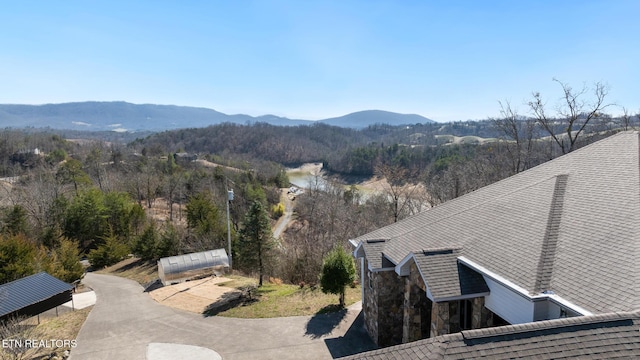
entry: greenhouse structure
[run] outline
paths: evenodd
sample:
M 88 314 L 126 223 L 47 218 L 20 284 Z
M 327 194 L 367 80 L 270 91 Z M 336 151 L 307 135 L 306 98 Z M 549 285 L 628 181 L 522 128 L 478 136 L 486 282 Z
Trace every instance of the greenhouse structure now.
M 158 270 L 159 278 L 164 286 L 182 282 L 191 279 L 226 273 L 229 268 L 229 260 L 225 249 L 216 249 L 196 253 L 186 254 L 162 258 L 158 262 Z

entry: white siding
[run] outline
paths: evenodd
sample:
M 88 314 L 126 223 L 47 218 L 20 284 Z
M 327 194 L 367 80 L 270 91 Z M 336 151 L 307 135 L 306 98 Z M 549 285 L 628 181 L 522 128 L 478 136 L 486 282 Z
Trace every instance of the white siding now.
M 542 300 L 534 302 L 534 321 L 549 320 L 549 319 L 558 318 L 560 313 L 560 309 L 558 305 L 552 303 L 547 299 Z M 556 316 L 550 315 L 550 314 L 558 312 Z
M 581 314 L 573 310 L 566 306 L 561 305 L 556 302 L 549 299 L 545 299 L 544 301 L 538 301 L 536 304 L 536 309 L 535 320 L 545 320 L 556 319 L 566 317 L 580 316 Z
M 548 301 L 548 308 L 546 316 L 547 319 L 556 319 L 561 317 L 561 313 L 562 307 L 559 305 L 551 301 Z
M 534 306 L 533 302 L 517 292 L 508 288 L 500 283 L 486 276 L 483 276 L 490 290 L 490 295 L 485 297 L 485 306 L 490 310 L 511 324 L 516 324 L 533 322 Z

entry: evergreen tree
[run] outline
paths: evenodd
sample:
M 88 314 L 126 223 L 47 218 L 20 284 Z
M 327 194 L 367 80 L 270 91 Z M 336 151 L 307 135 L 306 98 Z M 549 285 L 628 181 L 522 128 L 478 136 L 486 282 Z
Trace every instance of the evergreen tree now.
M 79 260 L 80 260 L 78 245 L 76 242 L 63 237 L 59 240 L 59 244 L 55 251 L 56 256 L 59 268 L 57 273 L 53 275 L 66 282 L 70 283 L 81 278 L 85 270 Z
M 104 197 L 103 193 L 96 189 L 91 189 L 76 196 L 66 210 L 64 229 L 64 235 L 68 237 L 79 241 L 80 245 L 84 248 L 90 248 L 94 247 L 94 242 L 107 234 L 109 227 L 107 209 L 104 203 Z
M 75 159 L 69 158 L 61 165 L 56 174 L 57 179 L 63 184 L 73 184 L 76 194 L 78 194 L 80 186 L 91 184 L 91 179 L 83 169 L 83 166 L 81 162 Z
M 141 235 L 137 238 L 135 242 L 132 250 L 135 255 L 146 261 L 154 260 L 158 260 L 158 256 L 159 235 L 154 224 L 155 223 L 150 222 L 147 226 Z
M 0 238 L 0 284 L 12 281 L 35 273 L 34 263 L 33 259 L 36 257 L 37 247 L 22 235 L 2 235 Z
M 78 241 L 84 250 L 94 248 L 112 233 L 125 241 L 129 241 L 131 236 L 144 218 L 144 210 L 132 201 L 126 193 L 114 192 L 104 193 L 96 189 L 90 189 L 79 194 L 65 210 L 64 235 Z
M 27 213 L 25 209 L 20 205 L 14 205 L 9 212 L 5 215 L 4 220 L 4 225 L 2 229 L 2 232 L 9 235 L 26 234 L 28 226 L 27 219 Z
M 259 286 L 262 286 L 265 267 L 270 259 L 274 246 L 274 242 L 267 212 L 260 201 L 254 201 L 245 216 L 243 224 L 239 234 L 238 249 L 239 260 L 241 264 L 245 269 L 259 272 Z
M 338 246 L 326 256 L 323 265 L 320 280 L 321 290 L 325 293 L 339 294 L 339 298 L 340 306 L 344 306 L 345 302 L 345 287 L 354 281 L 356 272 L 355 265 L 353 258 L 345 251 L 343 247 Z
M 128 247 L 124 244 L 112 232 L 104 238 L 104 243 L 96 249 L 91 250 L 88 255 L 88 258 L 93 268 L 98 269 L 112 265 L 124 259 L 128 255 L 129 251 Z
M 200 193 L 190 198 L 186 206 L 187 218 L 187 224 L 190 231 L 192 240 L 197 240 L 193 243 L 199 243 L 208 249 L 215 248 L 224 247 L 226 236 L 226 228 L 220 215 L 220 210 L 214 204 L 209 193 Z
M 180 250 L 180 236 L 177 231 L 175 227 L 169 222 L 167 222 L 163 231 L 160 237 L 157 249 L 157 254 L 158 258 L 173 256 L 178 254 Z

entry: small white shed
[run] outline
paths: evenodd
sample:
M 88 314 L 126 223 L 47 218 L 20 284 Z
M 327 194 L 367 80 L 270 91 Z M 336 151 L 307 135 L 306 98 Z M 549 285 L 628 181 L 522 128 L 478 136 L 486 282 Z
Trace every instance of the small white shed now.
M 216 249 L 196 253 L 186 254 L 162 258 L 158 262 L 158 271 L 159 277 L 163 285 L 168 285 L 185 281 L 185 280 L 202 276 L 212 275 L 215 272 L 225 273 L 229 268 L 229 260 L 225 249 Z

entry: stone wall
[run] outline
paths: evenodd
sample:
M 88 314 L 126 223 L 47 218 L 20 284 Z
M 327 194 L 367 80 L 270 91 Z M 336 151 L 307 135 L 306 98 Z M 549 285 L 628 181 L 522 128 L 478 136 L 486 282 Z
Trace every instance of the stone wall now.
M 462 331 L 460 321 L 461 305 L 461 301 L 451 301 L 449 302 L 433 303 L 432 312 L 431 337 L 459 332 Z M 493 327 L 493 313 L 484 306 L 484 297 L 472 298 L 472 313 L 471 328 L 474 329 Z
M 402 342 L 405 343 L 422 339 L 429 337 L 431 326 L 431 316 L 432 304 L 431 300 L 426 297 L 426 287 L 418 270 L 414 262 L 410 266 L 410 275 L 405 277 L 403 331 L 403 335 Z
M 449 313 L 450 308 L 448 302 L 442 302 L 438 303 L 434 302 L 432 306 L 432 315 L 430 336 L 434 337 L 451 333 L 450 332 Z
M 411 264 L 410 275 L 403 278 L 397 275 L 395 271 L 370 272 L 365 259 L 364 264 L 365 269 L 362 281 L 363 291 L 363 311 L 366 330 L 376 344 L 381 347 L 389 346 L 457 332 L 461 331 L 460 317 L 461 305 L 459 301 L 433 303 L 426 295 L 426 286 L 415 264 Z M 493 326 L 493 313 L 484 306 L 484 297 L 472 298 L 472 308 L 471 325 L 472 329 L 484 328 Z
M 484 297 L 474 298 L 474 327 L 475 325 L 475 318 L 476 312 L 479 307 L 480 311 L 480 317 L 478 326 L 473 328 L 479 328 L 494 327 L 494 314 L 491 310 L 487 309 L 484 305 L 485 301 Z
M 366 260 L 363 283 L 364 289 L 363 310 L 366 329 L 374 342 L 381 347 L 394 345 L 402 343 L 403 326 L 403 302 L 404 282 L 393 270 L 378 272 L 370 272 Z
M 365 258 L 364 265 L 364 269 L 362 283 L 363 291 L 362 308 L 364 319 L 366 329 L 369 335 L 376 344 L 378 344 L 378 299 L 375 292 L 371 286 L 374 282 L 373 278 L 375 274 L 368 271 L 368 263 Z
M 376 272 L 374 288 L 378 291 L 378 340 L 377 344 L 382 347 L 394 345 L 402 343 L 402 333 L 403 317 L 404 281 L 393 271 Z
M 449 317 L 449 333 L 456 333 L 461 331 L 462 329 L 460 321 L 460 315 L 462 311 L 461 309 L 461 305 L 460 301 L 448 301 L 449 309 L 448 313 Z

